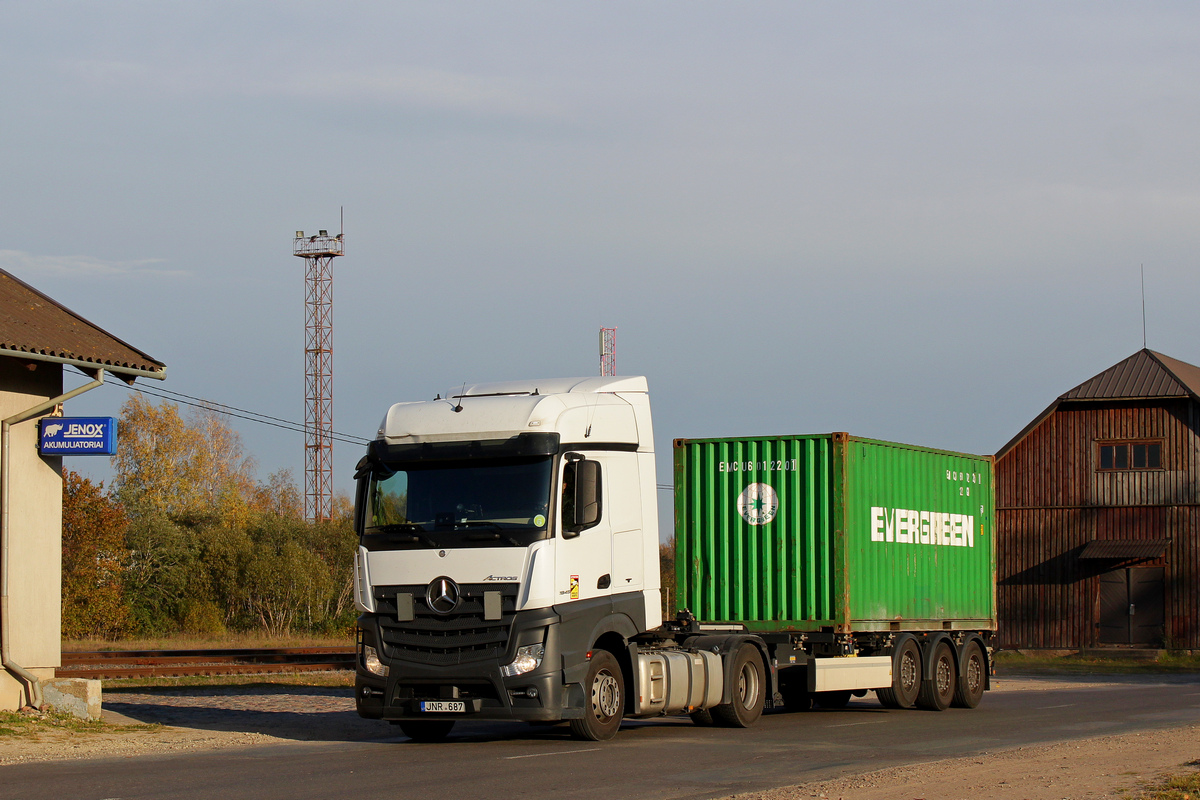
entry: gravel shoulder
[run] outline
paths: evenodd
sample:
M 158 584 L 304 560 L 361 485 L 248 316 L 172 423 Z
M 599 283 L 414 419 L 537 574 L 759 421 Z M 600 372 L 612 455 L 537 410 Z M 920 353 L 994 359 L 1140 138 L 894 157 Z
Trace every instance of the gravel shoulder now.
M 299 741 L 377 741 L 390 735 L 378 722 L 359 719 L 354 712 L 353 699 L 345 687 L 261 686 L 117 690 L 105 692 L 104 720 L 124 727 L 118 732 L 90 733 L 47 732 L 36 738 L 0 738 L 0 765 L 70 759 L 125 758 L 227 748 L 282 746 Z M 982 796 L 1004 800 L 1060 800 L 1064 798 L 1121 798 L 1165 773 L 1200 769 L 1200 725 L 995 751 L 865 773 L 833 780 L 735 796 L 739 800 L 795 800 L 799 798 L 873 800 L 921 799 L 952 800 Z M 1037 691 L 1072 686 L 1111 685 L 1113 679 L 1004 678 L 995 682 L 995 692 Z

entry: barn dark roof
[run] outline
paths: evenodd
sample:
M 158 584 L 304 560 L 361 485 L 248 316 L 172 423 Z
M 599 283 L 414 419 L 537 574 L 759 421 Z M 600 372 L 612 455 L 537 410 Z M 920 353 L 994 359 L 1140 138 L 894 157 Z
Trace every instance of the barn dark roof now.
M 129 379 L 140 376 L 165 379 L 165 365 L 86 320 L 4 270 L 0 269 L 0 350 L 0 356 L 21 357 L 52 361 L 90 368 L 101 367 Z
M 1190 398 L 1200 403 L 1200 367 L 1172 358 L 1148 349 L 1143 349 L 1061 395 L 995 455 L 997 459 L 1001 458 L 1021 441 L 1057 409 L 1064 402 L 1076 402 L 1170 398 Z
M 1126 359 L 1060 396 L 1059 400 L 1087 400 L 1132 399 L 1167 397 L 1196 397 L 1200 387 L 1200 368 L 1147 349 L 1143 349 Z

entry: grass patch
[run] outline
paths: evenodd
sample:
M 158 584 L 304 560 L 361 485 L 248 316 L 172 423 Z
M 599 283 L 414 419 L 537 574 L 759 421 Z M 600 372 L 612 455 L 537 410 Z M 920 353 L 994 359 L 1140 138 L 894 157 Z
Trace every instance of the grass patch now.
M 1017 674 L 1177 674 L 1200 673 L 1200 655 L 1174 654 L 1168 653 L 1156 661 L 1149 661 L 1126 658 L 1073 655 L 1056 656 L 1044 655 L 1026 655 L 1012 651 L 1002 651 L 995 654 L 995 665 L 999 676 Z
M 354 645 L 353 636 L 337 637 L 323 637 L 301 636 L 274 637 L 252 633 L 240 634 L 226 634 L 218 637 L 180 636 L 146 639 L 109 640 L 91 638 L 62 641 L 62 651 L 69 652 L 214 649 L 263 649 L 309 647 L 350 647 Z
M 149 688 L 222 687 L 249 686 L 277 686 L 354 687 L 355 673 L 351 670 L 332 671 L 266 674 L 161 677 L 109 679 L 103 679 L 103 690 L 115 690 Z
M 1189 774 L 1173 775 L 1153 786 L 1128 796 L 1132 800 L 1200 800 L 1200 772 L 1194 772 Z
M 143 732 L 161 729 L 162 725 L 116 725 L 97 720 L 92 721 L 79 719 L 69 714 L 50 712 L 27 713 L 0 711 L 0 737 L 7 738 L 11 737 L 33 739 L 47 733 L 91 734 Z

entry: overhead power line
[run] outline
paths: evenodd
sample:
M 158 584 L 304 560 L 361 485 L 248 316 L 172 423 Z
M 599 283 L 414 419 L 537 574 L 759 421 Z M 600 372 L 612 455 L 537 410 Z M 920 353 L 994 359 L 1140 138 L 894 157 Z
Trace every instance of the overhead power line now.
M 139 385 L 131 387 L 118 380 L 110 379 L 106 377 L 106 383 L 140 393 L 158 397 L 185 405 L 209 410 L 229 416 L 294 432 L 307 433 L 304 424 L 285 419 L 248 410 L 204 398 L 197 397 L 161 388 L 150 389 Z M 371 440 L 356 435 L 331 431 L 331 438 L 342 443 L 358 445 L 367 445 Z

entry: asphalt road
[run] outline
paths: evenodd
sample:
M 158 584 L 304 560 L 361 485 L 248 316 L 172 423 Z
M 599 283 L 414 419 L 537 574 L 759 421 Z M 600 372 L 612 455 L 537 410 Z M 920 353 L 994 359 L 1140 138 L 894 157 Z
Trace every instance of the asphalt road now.
M 449 742 L 433 745 L 412 743 L 382 723 L 378 739 L 367 741 L 312 741 L 155 757 L 8 765 L 0 769 L 0 798 L 39 798 L 181 798 L 254 797 L 262 800 L 316 798 L 455 800 L 459 798 L 710 798 L 1007 747 L 1200 723 L 1200 676 L 1181 678 L 1113 678 L 1098 686 L 1070 686 L 1053 690 L 990 692 L 979 709 L 936 712 L 884 710 L 871 694 L 842 710 L 767 714 L 751 729 L 698 728 L 685 718 L 626 723 L 615 740 L 603 744 L 573 741 L 564 727 L 536 729 L 519 724 L 461 723 Z

